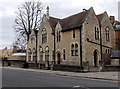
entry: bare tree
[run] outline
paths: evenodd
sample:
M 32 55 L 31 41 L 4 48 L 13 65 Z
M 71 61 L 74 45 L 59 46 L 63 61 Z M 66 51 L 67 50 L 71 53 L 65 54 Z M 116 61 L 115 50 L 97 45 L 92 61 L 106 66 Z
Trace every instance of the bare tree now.
M 16 42 L 17 40 L 19 44 L 21 41 L 21 44 L 26 44 L 29 39 L 29 37 L 31 33 L 32 30 L 35 29 L 33 30 L 39 29 L 40 24 L 41 20 L 41 12 L 43 8 L 42 7 L 42 3 L 40 2 L 25 2 L 20 6 L 18 7 L 18 11 L 16 12 L 15 25 L 14 24 L 15 31 L 17 35 L 15 36 L 17 36 L 16 39 L 17 37 Z

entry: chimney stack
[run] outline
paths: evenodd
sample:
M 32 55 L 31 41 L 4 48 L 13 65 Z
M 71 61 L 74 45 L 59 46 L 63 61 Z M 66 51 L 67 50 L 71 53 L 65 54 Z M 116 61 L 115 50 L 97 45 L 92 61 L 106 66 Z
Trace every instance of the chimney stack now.
M 47 5 L 46 11 L 46 15 L 49 20 L 49 7 Z
M 115 16 L 110 16 L 110 21 L 111 23 L 115 22 Z

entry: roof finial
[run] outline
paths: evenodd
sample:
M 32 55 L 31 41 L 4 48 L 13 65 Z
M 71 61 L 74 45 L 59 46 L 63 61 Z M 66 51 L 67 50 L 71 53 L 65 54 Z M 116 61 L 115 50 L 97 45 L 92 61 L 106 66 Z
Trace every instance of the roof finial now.
M 49 20 L 49 6 L 47 6 L 46 11 L 46 15 Z
M 86 11 L 85 7 L 83 10 L 84 11 Z

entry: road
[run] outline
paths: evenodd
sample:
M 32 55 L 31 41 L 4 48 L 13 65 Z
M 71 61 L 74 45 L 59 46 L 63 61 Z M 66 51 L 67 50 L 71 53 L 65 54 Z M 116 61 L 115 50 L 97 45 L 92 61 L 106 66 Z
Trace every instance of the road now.
M 89 87 L 118 87 L 118 83 L 113 81 L 101 80 L 89 79 L 77 78 L 64 76 L 60 76 L 51 74 L 46 74 L 42 73 L 34 72 L 19 70 L 9 69 L 3 68 L 2 71 L 2 86 L 5 87 L 70 87 L 74 88 L 81 87 L 85 87 L 82 89 L 92 89 Z

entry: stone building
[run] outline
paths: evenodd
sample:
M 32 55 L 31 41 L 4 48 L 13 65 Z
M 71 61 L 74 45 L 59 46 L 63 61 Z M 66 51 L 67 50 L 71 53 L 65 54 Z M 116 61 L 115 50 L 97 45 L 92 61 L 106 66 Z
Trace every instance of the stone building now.
M 85 9 L 81 12 L 65 18 L 61 19 L 49 16 L 49 7 L 47 7 L 47 11 L 45 15 L 43 16 L 40 28 L 37 33 L 38 34 L 34 33 L 37 31 L 32 31 L 27 47 L 27 61 L 30 62 L 41 64 L 43 64 L 46 66 L 53 64 L 53 63 L 58 64 L 67 65 L 82 66 L 87 63 L 89 67 L 99 67 L 101 62 L 105 62 L 107 60 L 106 64 L 110 64 L 110 59 L 105 59 L 105 56 L 111 54 L 111 50 L 115 48 L 115 32 L 111 23 L 108 16 L 107 12 L 102 13 L 98 15 L 96 15 L 94 10 L 92 7 L 87 10 Z
M 120 50 L 120 22 L 114 19 L 116 18 L 114 16 L 110 16 L 110 20 L 112 24 L 115 31 L 116 43 L 116 50 Z

